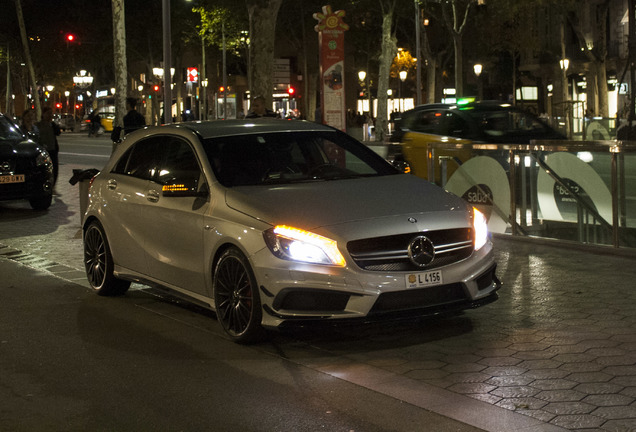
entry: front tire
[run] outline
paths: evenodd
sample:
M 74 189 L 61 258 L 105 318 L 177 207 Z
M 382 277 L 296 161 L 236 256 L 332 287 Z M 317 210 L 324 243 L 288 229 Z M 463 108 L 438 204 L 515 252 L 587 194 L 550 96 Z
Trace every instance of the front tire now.
M 114 264 L 112 254 L 109 247 L 108 241 L 103 228 L 99 222 L 93 221 L 89 225 L 84 234 L 84 260 L 86 272 L 89 283 L 98 295 L 107 296 L 115 296 L 122 295 L 130 288 L 130 281 L 126 281 L 115 277 L 113 272 L 114 268 Z
M 214 298 L 217 317 L 224 330 L 234 342 L 245 343 L 255 342 L 263 336 L 264 331 L 261 326 L 262 312 L 257 283 L 247 259 L 237 248 L 232 247 L 224 252 L 217 263 L 214 274 Z
M 39 195 L 29 199 L 29 203 L 33 210 L 46 210 L 51 206 L 52 202 L 52 191 L 46 191 Z

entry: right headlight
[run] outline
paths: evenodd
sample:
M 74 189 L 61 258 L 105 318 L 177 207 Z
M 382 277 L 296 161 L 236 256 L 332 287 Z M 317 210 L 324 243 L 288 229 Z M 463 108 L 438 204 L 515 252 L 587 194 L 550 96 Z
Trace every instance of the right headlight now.
M 316 264 L 331 265 L 344 267 L 346 263 L 344 258 L 338 249 L 336 241 L 330 239 L 311 232 L 293 227 L 283 225 L 279 225 L 264 232 L 264 238 L 267 245 L 273 254 L 278 257 L 286 260 Z
M 49 155 L 48 152 L 44 151 L 40 151 L 36 157 L 36 166 L 39 167 L 48 165 L 52 165 L 52 160 Z

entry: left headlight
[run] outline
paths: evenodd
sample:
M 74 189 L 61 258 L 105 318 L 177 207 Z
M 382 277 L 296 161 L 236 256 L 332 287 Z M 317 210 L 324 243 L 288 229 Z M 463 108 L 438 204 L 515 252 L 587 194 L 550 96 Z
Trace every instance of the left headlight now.
M 345 260 L 338 249 L 336 241 L 330 239 L 311 232 L 296 228 L 283 225 L 279 225 L 264 232 L 264 238 L 267 245 L 273 254 L 279 258 L 294 261 L 317 264 L 341 266 L 345 266 Z
M 488 227 L 486 218 L 484 214 L 477 209 L 473 207 L 473 226 L 475 234 L 475 240 L 474 249 L 477 250 L 481 249 L 488 241 Z

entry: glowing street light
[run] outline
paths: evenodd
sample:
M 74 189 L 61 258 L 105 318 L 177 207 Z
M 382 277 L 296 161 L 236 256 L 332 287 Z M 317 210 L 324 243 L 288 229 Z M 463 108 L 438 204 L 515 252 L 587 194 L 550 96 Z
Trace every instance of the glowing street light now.
M 478 77 L 481 75 L 483 68 L 482 64 L 475 64 L 473 67 L 475 75 Z

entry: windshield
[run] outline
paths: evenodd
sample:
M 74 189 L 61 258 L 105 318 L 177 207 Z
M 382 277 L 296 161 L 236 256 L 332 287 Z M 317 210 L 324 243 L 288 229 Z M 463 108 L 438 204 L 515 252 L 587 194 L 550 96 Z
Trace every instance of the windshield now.
M 4 115 L 0 115 L 0 140 L 10 140 L 14 141 L 19 140 L 24 140 L 25 138 L 19 127 L 8 119 Z
M 362 144 L 344 134 L 335 132 L 293 132 L 265 133 L 207 139 L 203 144 L 218 181 L 226 187 L 249 185 L 319 181 L 397 174 L 399 172 L 374 152 Z

